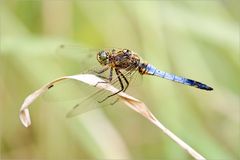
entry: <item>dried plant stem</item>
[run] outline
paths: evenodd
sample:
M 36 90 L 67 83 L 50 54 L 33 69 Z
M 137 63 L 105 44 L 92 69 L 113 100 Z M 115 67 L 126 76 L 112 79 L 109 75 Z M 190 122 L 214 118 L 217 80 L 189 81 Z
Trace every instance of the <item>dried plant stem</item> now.
M 178 137 L 163 125 L 150 111 L 145 105 L 143 102 L 142 104 L 142 102 L 136 105 L 136 103 L 131 103 L 131 101 L 124 101 L 124 103 L 132 109 L 141 114 L 142 115 L 159 128 L 169 137 L 174 141 L 182 148 L 188 152 L 194 159 L 199 160 L 204 160 L 207 158 L 205 158 L 191 147 Z
M 202 155 L 197 152 L 191 147 L 178 137 L 168 129 L 162 124 L 152 115 L 155 120 L 150 122 L 154 123 L 157 127 L 158 127 L 168 136 L 179 145 L 185 150 L 193 157 L 198 160 L 205 160 L 205 159 Z
M 100 79 L 100 78 L 90 74 L 80 74 L 78 75 L 61 77 L 45 85 L 39 89 L 28 96 L 24 101 L 20 109 L 19 117 L 24 126 L 27 127 L 31 125 L 31 121 L 29 111 L 29 107 L 38 97 L 46 92 L 59 82 L 63 80 L 70 79 L 80 81 L 99 88 L 107 90 L 113 93 L 115 93 L 119 90 L 115 88 L 115 87 L 108 83 L 99 83 L 100 81 L 104 82 L 104 80 Z M 179 138 L 174 134 L 158 121 L 145 104 L 141 101 L 129 95 L 124 92 L 119 92 L 118 95 L 122 102 L 126 104 L 129 107 L 142 115 L 159 128 L 182 148 L 188 152 L 192 157 L 198 160 L 205 160 L 205 158 L 197 152 L 182 140 Z

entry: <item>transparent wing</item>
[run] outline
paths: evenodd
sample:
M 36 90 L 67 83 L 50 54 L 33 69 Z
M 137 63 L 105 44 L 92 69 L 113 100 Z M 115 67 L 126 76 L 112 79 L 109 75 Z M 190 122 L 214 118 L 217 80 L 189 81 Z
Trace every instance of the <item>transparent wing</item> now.
M 118 96 L 113 96 L 109 98 L 102 102 L 100 102 L 108 96 L 114 94 L 109 92 L 103 89 L 100 89 L 84 98 L 78 103 L 68 112 L 67 117 L 73 117 L 80 114 L 85 113 L 92 110 L 99 108 L 107 107 L 112 106 L 116 103 L 118 102 Z M 136 68 L 135 70 L 127 71 L 126 70 L 123 74 L 127 79 L 129 82 L 130 84 L 133 79 L 134 76 L 137 72 Z M 115 75 L 113 80 L 111 81 L 111 85 L 119 89 L 121 88 L 120 85 L 117 75 Z M 126 87 L 126 84 L 125 85 Z
M 68 72 L 76 72 L 81 73 L 89 70 L 89 68 L 92 68 L 94 63 L 95 68 L 96 67 L 100 67 L 97 61 L 96 60 L 96 54 L 101 50 L 95 49 L 90 49 L 79 45 L 71 44 L 63 44 L 65 45 L 61 45 L 56 48 L 56 58 L 57 62 L 59 65 L 61 70 Z
M 88 73 L 91 67 L 91 70 L 96 70 L 100 69 L 101 65 L 97 62 L 96 57 L 97 53 L 98 53 L 102 50 L 110 50 L 114 48 L 116 49 L 120 49 L 121 48 L 111 47 L 98 49 L 88 48 L 85 47 L 77 44 L 62 44 L 57 47 L 55 53 L 57 62 L 63 71 L 71 72 L 86 73 L 86 70 Z
M 65 44 L 57 47 L 55 53 L 55 58 L 57 62 L 57 64 L 62 73 L 63 71 L 64 75 L 73 75 L 83 73 L 95 74 L 94 70 L 95 71 L 101 70 L 103 67 L 97 62 L 96 58 L 96 54 L 97 54 L 99 50 L 85 48 L 79 45 L 70 44 Z M 82 96 L 81 95 L 80 91 L 84 90 L 82 86 L 78 83 L 74 81 L 67 80 L 62 82 L 45 94 L 43 95 L 42 99 L 46 102 L 57 103 L 55 102 L 62 101 L 69 101 L 77 99 Z
M 113 97 L 101 103 L 98 102 L 100 101 L 111 93 L 101 89 L 94 92 L 88 96 L 81 99 L 79 103 L 76 103 L 72 109 L 67 113 L 67 117 L 73 117 L 77 115 L 82 114 L 95 109 L 107 107 L 112 105 L 110 104 L 116 100 L 117 100 L 116 97 Z

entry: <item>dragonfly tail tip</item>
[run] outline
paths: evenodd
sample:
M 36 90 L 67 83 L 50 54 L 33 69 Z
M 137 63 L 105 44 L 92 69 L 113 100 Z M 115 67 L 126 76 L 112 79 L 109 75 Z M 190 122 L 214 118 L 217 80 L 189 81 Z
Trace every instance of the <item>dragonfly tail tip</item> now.
M 211 91 L 214 89 L 211 87 L 210 87 L 206 90 Z

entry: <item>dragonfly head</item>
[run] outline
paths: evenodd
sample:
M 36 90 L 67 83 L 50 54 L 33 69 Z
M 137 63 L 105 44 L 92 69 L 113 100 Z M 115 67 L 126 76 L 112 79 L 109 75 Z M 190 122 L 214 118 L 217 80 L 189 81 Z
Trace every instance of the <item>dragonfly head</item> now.
M 98 62 L 102 65 L 107 65 L 109 62 L 109 52 L 105 51 L 100 51 L 99 53 L 98 51 L 97 58 Z

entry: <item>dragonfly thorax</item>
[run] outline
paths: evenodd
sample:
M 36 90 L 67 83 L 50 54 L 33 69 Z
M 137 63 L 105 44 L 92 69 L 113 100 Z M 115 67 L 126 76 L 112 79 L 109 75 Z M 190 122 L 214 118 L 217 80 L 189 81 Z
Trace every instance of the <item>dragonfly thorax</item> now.
M 140 62 L 140 59 L 138 55 L 137 55 L 133 52 L 127 49 L 122 49 L 117 51 L 111 55 L 111 61 L 110 59 L 111 65 L 111 67 L 118 69 L 123 69 L 128 71 L 129 70 L 137 69 L 138 66 Z
M 136 69 L 138 68 L 140 63 L 140 59 L 138 55 L 135 53 L 127 49 L 114 49 L 110 50 L 105 50 L 101 51 L 97 54 L 97 58 L 98 62 L 102 65 L 107 65 L 112 68 L 120 70 L 122 69 L 127 70 L 131 70 Z

